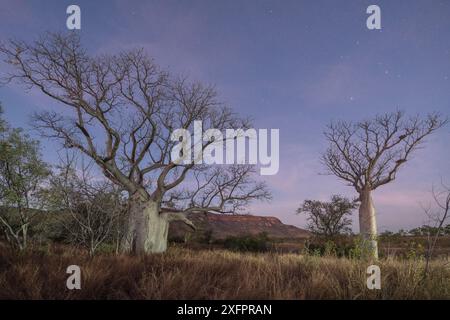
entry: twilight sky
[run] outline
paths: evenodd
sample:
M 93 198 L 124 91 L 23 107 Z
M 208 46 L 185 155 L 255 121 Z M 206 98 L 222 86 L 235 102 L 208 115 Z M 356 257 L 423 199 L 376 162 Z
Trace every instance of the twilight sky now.
M 79 4 L 82 12 L 82 41 L 92 54 L 142 47 L 161 65 L 176 73 L 188 74 L 191 78 L 215 85 L 222 99 L 241 114 L 253 116 L 255 128 L 280 128 L 280 169 L 277 175 L 264 177 L 273 193 L 272 203 L 257 203 L 250 208 L 252 214 L 276 216 L 286 223 L 304 227 L 304 218 L 295 215 L 295 210 L 305 198 L 326 200 L 333 192 L 354 196 L 353 190 L 333 176 L 320 175 L 324 170 L 318 160 L 326 146 L 322 131 L 331 119 L 364 119 L 379 113 L 400 109 L 412 114 L 438 111 L 450 116 L 450 0 L 425 0 L 367 1 L 363 0 L 329 1 L 322 0 L 294 1 L 280 0 L 274 1 L 258 0 L 118 1 L 48 1 L 0 0 L 0 41 L 10 38 L 32 40 L 46 31 L 65 31 L 66 9 L 69 4 Z M 428 139 L 426 149 L 418 151 L 399 173 L 396 181 L 377 190 L 374 194 L 379 230 L 409 228 L 422 224 L 426 219 L 420 205 L 429 203 L 432 183 L 438 184 L 441 177 L 450 182 L 449 149 L 450 128 L 447 127 Z M 27 92 L 17 85 L 0 86 L 0 100 L 5 108 L 7 120 L 14 126 L 28 127 L 29 117 L 34 110 L 50 107 L 54 103 L 36 91 Z M 367 30 L 366 25 L 366 8 L 371 4 L 380 5 L 382 14 L 382 30 Z M 55 160 L 55 144 L 47 140 L 44 144 L 44 156 L 49 161 Z

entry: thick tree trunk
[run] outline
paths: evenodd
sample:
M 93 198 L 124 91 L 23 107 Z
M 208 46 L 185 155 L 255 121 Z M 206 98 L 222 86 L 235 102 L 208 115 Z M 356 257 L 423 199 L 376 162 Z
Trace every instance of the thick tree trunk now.
M 360 233 L 363 238 L 363 245 L 368 251 L 369 256 L 374 259 L 378 259 L 377 229 L 375 208 L 374 208 L 370 189 L 366 188 L 360 192 L 360 199 L 361 203 L 359 209 L 359 215 Z
M 152 201 L 147 201 L 132 199 L 130 199 L 130 205 L 129 220 L 122 247 L 122 251 L 135 254 L 158 253 L 165 252 L 167 248 L 169 222 L 166 215 L 161 215 L 159 212 L 159 203 Z

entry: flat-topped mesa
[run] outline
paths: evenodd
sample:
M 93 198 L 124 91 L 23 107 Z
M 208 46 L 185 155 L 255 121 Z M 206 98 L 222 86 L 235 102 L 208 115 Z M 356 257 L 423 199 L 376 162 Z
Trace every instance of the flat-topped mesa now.
M 216 221 L 239 222 L 244 222 L 263 223 L 269 226 L 271 225 L 282 224 L 282 223 L 278 218 L 269 216 L 264 216 L 242 215 L 227 215 L 223 214 L 223 215 L 208 213 L 207 216 L 208 221 Z
M 206 231 L 211 232 L 213 239 L 223 239 L 229 237 L 234 237 L 248 235 L 257 235 L 265 232 L 269 238 L 276 238 L 305 239 L 311 236 L 309 232 L 300 228 L 282 223 L 278 218 L 269 216 L 239 215 L 217 214 L 212 213 L 204 214 L 191 214 L 189 217 L 197 227 L 196 233 L 200 234 Z M 183 237 L 187 233 L 193 232 L 181 224 L 177 223 L 172 223 L 169 230 L 169 236 L 177 238 Z

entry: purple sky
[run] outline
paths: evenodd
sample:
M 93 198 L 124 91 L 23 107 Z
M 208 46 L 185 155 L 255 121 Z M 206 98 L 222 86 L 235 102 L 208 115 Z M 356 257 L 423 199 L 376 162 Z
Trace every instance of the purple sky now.
M 42 1 L 0 0 L 0 41 L 12 37 L 30 41 L 45 31 L 65 31 L 66 6 L 77 3 L 82 9 L 82 39 L 92 54 L 143 46 L 160 65 L 176 73 L 188 73 L 192 78 L 216 85 L 222 99 L 241 114 L 253 116 L 256 128 L 280 128 L 280 170 L 276 176 L 265 177 L 273 193 L 273 202 L 254 204 L 250 210 L 252 214 L 277 216 L 285 223 L 304 226 L 304 218 L 295 215 L 295 210 L 305 198 L 326 200 L 333 192 L 354 196 L 353 190 L 335 177 L 320 175 L 324 170 L 317 159 L 326 146 L 322 133 L 325 126 L 332 119 L 359 119 L 371 117 L 377 113 L 400 109 L 412 114 L 436 111 L 450 115 L 450 1 L 443 0 L 349 1 L 265 1 L 261 0 L 201 1 Z M 450 181 L 449 146 L 450 129 L 447 127 L 429 139 L 425 150 L 420 150 L 398 175 L 396 181 L 377 190 L 374 195 L 380 230 L 415 227 L 426 220 L 419 204 L 429 204 L 431 185 L 439 183 L 441 177 Z M 15 126 L 27 127 L 28 117 L 34 110 L 54 104 L 37 92 L 25 92 L 21 87 L 10 85 L 0 89 L 0 100 L 6 110 L 6 117 Z M 382 31 L 371 31 L 366 28 L 366 7 L 371 4 L 379 4 L 382 12 Z M 46 141 L 44 155 L 50 162 L 55 158 L 55 145 Z

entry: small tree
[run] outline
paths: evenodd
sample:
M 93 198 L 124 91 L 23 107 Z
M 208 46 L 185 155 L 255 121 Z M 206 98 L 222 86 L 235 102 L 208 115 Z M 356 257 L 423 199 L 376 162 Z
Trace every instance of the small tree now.
M 372 199 L 372 191 L 394 180 L 399 169 L 410 159 L 412 154 L 420 147 L 426 137 L 447 123 L 447 119 L 435 114 L 430 114 L 423 120 L 417 116 L 406 119 L 401 111 L 377 116 L 373 119 L 355 123 L 346 121 L 332 122 L 325 132 L 325 136 L 329 143 L 329 147 L 322 157 L 322 162 L 330 173 L 345 181 L 357 191 L 360 200 L 359 215 L 360 232 L 364 240 L 364 244 L 373 258 L 378 259 L 377 230 L 375 210 Z
M 12 246 L 21 250 L 27 248 L 29 228 L 37 211 L 35 210 L 39 205 L 37 201 L 38 191 L 49 172 L 47 164 L 42 160 L 39 150 L 39 143 L 31 138 L 20 129 L 5 129 L 5 125 L 0 144 L 0 226 L 6 239 Z
M 433 207 L 423 208 L 425 212 L 429 219 L 429 222 L 433 224 L 433 226 L 428 226 L 424 232 L 427 236 L 426 263 L 424 273 L 424 277 L 426 277 L 428 273 L 429 269 L 429 263 L 432 257 L 438 240 L 441 236 L 445 234 L 446 228 L 444 225 L 450 218 L 450 187 L 441 182 L 441 187 L 438 191 L 434 187 L 432 191 L 432 195 L 434 202 L 435 206 Z M 447 228 L 449 227 L 447 224 Z
M 100 245 L 121 236 L 123 232 L 123 224 L 127 209 L 125 200 L 120 190 L 111 183 L 103 178 L 97 178 L 91 172 L 91 166 L 82 164 L 78 170 L 73 157 L 72 159 L 59 166 L 58 171 L 53 174 L 49 182 L 49 186 L 45 191 L 45 197 L 48 209 L 60 213 L 60 221 L 67 234 L 67 239 L 73 244 L 83 246 L 89 253 L 91 257 L 95 254 Z
M 313 233 L 319 236 L 322 236 L 326 238 L 331 238 L 343 233 L 351 233 L 351 221 L 348 216 L 351 216 L 353 210 L 357 207 L 357 203 L 339 195 L 333 195 L 330 202 L 324 202 L 316 200 L 305 200 L 301 207 L 297 209 L 297 214 L 306 214 L 308 223 L 307 228 Z

